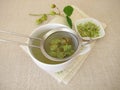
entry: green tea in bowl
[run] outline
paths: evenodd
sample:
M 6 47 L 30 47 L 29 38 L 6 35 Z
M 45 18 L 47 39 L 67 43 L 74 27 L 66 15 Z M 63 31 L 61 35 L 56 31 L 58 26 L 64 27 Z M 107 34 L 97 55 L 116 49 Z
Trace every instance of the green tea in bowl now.
M 57 72 L 63 70 L 67 67 L 75 60 L 76 56 L 85 54 L 86 53 L 90 50 L 90 46 L 85 48 L 82 50 L 81 51 L 82 46 L 81 48 L 82 41 L 80 37 L 79 39 L 79 37 L 78 33 L 77 33 L 69 28 L 69 27 L 66 26 L 61 24 L 45 24 L 47 25 L 43 25 L 39 27 L 32 32 L 30 36 L 33 37 L 39 38 L 43 39 L 40 41 L 33 39 L 29 39 L 28 42 L 30 44 L 42 47 L 40 50 L 40 48 L 28 47 L 27 46 L 28 53 L 32 59 L 33 61 L 34 62 L 41 68 L 49 72 Z M 57 44 L 61 46 L 62 45 L 58 44 L 59 40 L 63 42 L 60 43 L 63 44 L 64 49 L 64 50 L 66 54 L 66 56 L 60 56 L 60 58 L 54 58 L 54 61 L 53 58 L 49 58 L 47 57 L 49 53 L 47 55 L 47 51 L 49 51 L 49 49 L 47 48 L 53 49 L 49 52 L 51 52 L 51 51 L 56 49 L 56 46 L 49 46 L 51 45 L 49 44 L 54 44 L 54 41 L 55 39 L 55 43 L 56 41 L 55 45 Z M 70 49 L 71 53 L 69 54 L 67 54 Z M 76 51 L 72 52 L 72 50 L 73 49 Z M 64 59 L 59 59 L 62 57 Z M 65 43 L 66 46 L 64 46 Z M 73 47 L 70 46 L 75 46 Z

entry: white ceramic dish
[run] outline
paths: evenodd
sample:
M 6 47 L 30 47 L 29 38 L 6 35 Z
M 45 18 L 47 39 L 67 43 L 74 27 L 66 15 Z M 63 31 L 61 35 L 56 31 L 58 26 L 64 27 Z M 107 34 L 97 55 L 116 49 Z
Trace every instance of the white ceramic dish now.
M 95 24 L 100 27 L 99 34 L 99 36 L 94 38 L 87 37 L 83 37 L 79 34 L 81 38 L 84 40 L 88 40 L 92 39 L 93 40 L 98 39 L 104 37 L 105 33 L 104 29 L 100 22 L 97 20 L 93 18 L 86 18 L 78 20 L 77 20 L 75 24 L 75 30 L 79 33 L 77 27 L 77 25 L 86 23 L 87 22 L 91 22 Z
M 49 72 L 57 72 L 63 70 L 73 62 L 74 59 L 75 61 L 75 58 L 73 59 L 68 60 L 68 61 L 57 63 L 53 61 L 50 61 L 43 56 L 45 55 L 39 54 L 38 53 L 39 59 L 40 60 L 37 59 L 35 55 L 37 53 L 33 53 L 31 48 L 30 47 L 26 47 L 26 51 L 30 56 L 35 63 L 41 68 Z M 54 23 L 50 24 L 43 25 L 39 27 L 32 32 L 30 36 L 35 37 L 40 34 L 44 33 L 51 29 L 53 29 L 57 27 L 67 27 L 67 26 L 60 24 L 52 24 Z M 81 52 L 77 55 L 82 55 L 88 52 L 89 50 L 90 52 L 91 47 L 90 49 L 90 45 L 86 45 L 82 51 L 81 49 Z M 49 62 L 48 63 L 44 62 L 44 60 L 48 60 Z M 31 43 L 30 39 L 29 41 L 28 39 L 28 43 Z

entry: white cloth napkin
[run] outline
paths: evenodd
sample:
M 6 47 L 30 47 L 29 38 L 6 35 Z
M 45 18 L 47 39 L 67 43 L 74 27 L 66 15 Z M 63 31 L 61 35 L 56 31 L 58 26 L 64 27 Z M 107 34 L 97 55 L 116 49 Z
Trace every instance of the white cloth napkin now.
M 65 69 L 61 71 L 53 73 L 49 72 L 48 73 L 52 76 L 59 82 L 63 82 L 64 84 L 68 84 L 69 82 L 75 75 L 82 65 L 88 56 L 90 52 L 90 51 L 94 45 L 96 41 L 95 41 L 86 47 L 84 48 L 88 48 L 89 52 L 87 52 L 87 53 L 77 57 L 70 66 Z M 74 11 L 71 17 L 73 22 L 73 26 L 74 25 L 76 20 L 83 18 L 86 18 L 90 16 L 87 15 L 82 11 L 78 8 L 72 5 L 74 7 Z M 57 18 L 55 18 L 49 23 L 57 23 L 66 24 L 66 21 L 65 20 L 60 18 L 61 19 Z M 26 47 L 25 46 L 21 46 L 26 53 L 28 53 L 28 51 Z M 105 29 L 106 25 L 104 24 L 102 24 Z

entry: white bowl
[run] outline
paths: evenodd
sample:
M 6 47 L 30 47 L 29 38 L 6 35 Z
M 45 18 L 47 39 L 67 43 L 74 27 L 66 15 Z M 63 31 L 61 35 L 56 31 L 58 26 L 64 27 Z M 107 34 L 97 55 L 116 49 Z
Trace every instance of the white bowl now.
M 75 26 L 75 30 L 79 33 L 77 27 L 77 25 L 86 23 L 87 22 L 91 22 L 100 27 L 99 34 L 99 36 L 97 37 L 92 38 L 88 37 L 83 37 L 79 34 L 81 38 L 84 40 L 88 40 L 92 39 L 93 40 L 98 39 L 104 37 L 105 33 L 104 29 L 101 23 L 97 20 L 93 18 L 83 18 L 85 19 L 81 19 L 77 21 L 76 20 Z
M 30 47 L 27 47 L 28 54 L 29 54 L 34 62 L 41 68 L 48 72 L 57 72 L 63 70 L 71 64 L 69 63 L 72 63 L 75 59 L 76 58 L 72 59 L 71 59 L 67 61 L 58 63 L 53 63 L 55 64 L 51 63 L 46 63 L 42 61 L 46 60 L 45 56 L 42 60 L 42 57 L 45 55 L 40 55 L 41 59 L 40 57 L 39 61 L 33 53 Z M 69 28 L 67 26 L 60 24 L 54 24 L 56 23 L 52 24 L 54 23 L 50 24 L 43 25 L 39 27 L 32 32 L 30 36 L 32 37 L 36 37 L 36 36 L 45 32 L 47 32 L 52 29 L 60 27 Z M 81 52 L 77 55 L 82 55 L 86 53 L 90 50 L 90 45 L 87 46 L 87 44 L 83 50 L 81 50 Z M 29 45 L 32 41 L 30 40 L 28 40 Z

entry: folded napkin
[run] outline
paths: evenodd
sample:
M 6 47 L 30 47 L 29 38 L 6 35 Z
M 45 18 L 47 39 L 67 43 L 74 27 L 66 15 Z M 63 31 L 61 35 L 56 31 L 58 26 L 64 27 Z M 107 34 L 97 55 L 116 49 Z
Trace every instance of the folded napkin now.
M 65 84 L 68 84 L 69 82 L 75 75 L 82 65 L 88 56 L 92 48 L 92 46 L 93 48 L 96 41 L 95 41 L 93 42 L 89 45 L 87 47 L 89 51 L 89 52 L 86 53 L 77 57 L 73 62 L 73 64 L 72 62 L 70 66 L 65 69 L 61 71 L 53 73 L 51 72 L 47 72 L 52 76 L 59 82 L 61 82 Z M 71 17 L 71 18 L 73 22 L 73 27 L 74 25 L 76 20 L 89 17 L 89 16 L 82 11 L 78 8 L 72 5 L 72 6 L 74 9 L 74 11 Z M 67 25 L 67 24 L 66 20 L 62 17 L 57 16 L 57 18 L 56 16 L 53 20 L 52 19 L 50 23 L 58 23 Z M 25 46 L 21 46 L 27 54 L 27 52 L 28 52 L 26 47 Z M 102 23 L 102 24 L 105 29 L 106 25 Z

